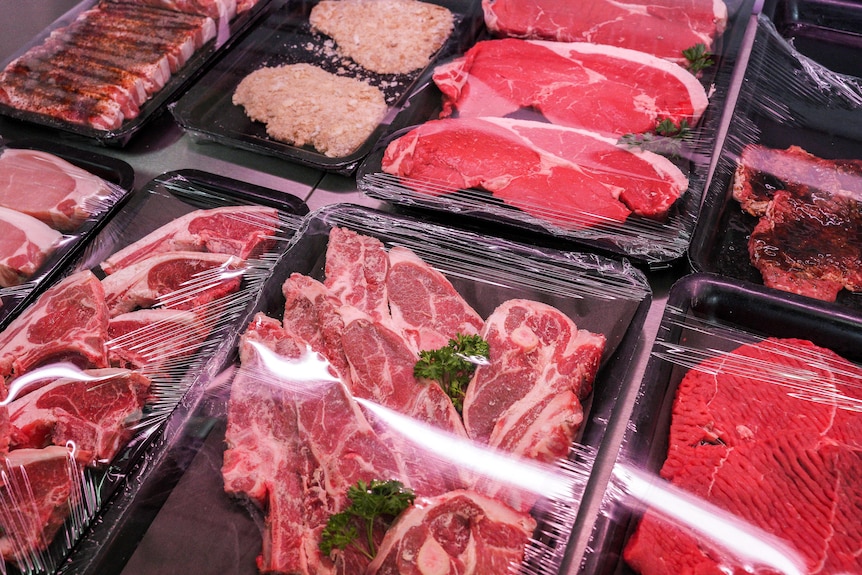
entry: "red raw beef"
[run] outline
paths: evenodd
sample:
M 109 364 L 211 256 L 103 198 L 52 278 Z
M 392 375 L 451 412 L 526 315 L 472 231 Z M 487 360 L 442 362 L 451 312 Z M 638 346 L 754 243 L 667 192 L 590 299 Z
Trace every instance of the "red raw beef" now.
M 159 253 L 178 251 L 210 252 L 228 254 L 244 259 L 258 256 L 272 247 L 280 227 L 278 213 L 276 209 L 260 206 L 228 206 L 219 208 L 195 211 L 174 220 L 134 243 L 114 253 L 100 265 L 107 275 Z
M 469 188 L 488 190 L 494 196 L 532 216 L 567 229 L 572 229 L 624 222 L 631 213 L 647 217 L 660 219 L 666 216 L 671 206 L 688 187 L 688 179 L 669 159 L 650 152 L 631 150 L 597 134 L 540 122 L 485 117 L 437 120 L 422 124 L 389 144 L 381 161 L 384 172 L 407 178 L 407 183 L 417 191 L 436 195 Z
M 334 227 L 330 231 L 325 267 L 325 286 L 346 305 L 354 306 L 378 321 L 389 319 L 386 288 L 386 279 L 388 272 L 388 257 L 382 242 L 370 236 L 358 234 L 347 228 Z M 360 261 L 363 265 L 355 265 Z
M 568 43 L 511 39 L 479 41 L 462 57 L 435 69 L 433 79 L 444 95 L 442 117 L 456 114 L 460 117 L 494 116 L 501 117 L 524 108 L 533 108 L 554 124 L 581 128 L 616 138 L 625 134 L 653 132 L 660 121 L 667 119 L 678 125 L 684 120 L 691 126 L 696 125 L 709 102 L 705 90 L 697 78 L 677 64 L 634 50 L 581 42 Z
M 102 284 L 90 271 L 82 271 L 69 276 L 45 291 L 37 301 L 11 322 L 0 335 L 0 375 L 7 378 L 19 376 L 34 368 L 53 362 L 70 362 L 81 368 L 109 368 L 106 348 L 108 316 Z
M 52 154 L 35 150 L 6 148 L 0 155 L 0 206 L 25 213 L 60 231 L 68 232 L 76 230 L 82 223 L 110 206 L 114 196 L 113 189 L 102 179 Z
M 482 0 L 485 22 L 489 30 L 498 35 L 568 42 L 578 41 L 612 45 L 638 50 L 671 60 L 684 62 L 682 51 L 701 43 L 711 50 L 714 41 L 725 29 L 727 21 L 727 8 L 722 0 L 626 0 L 622 2 L 611 0 L 581 0 L 576 3 L 569 0 Z
M 332 573 L 362 573 L 368 560 L 352 553 L 339 553 L 333 558 L 322 556 L 318 547 L 322 530 L 330 515 L 347 507 L 347 488 L 358 480 L 385 479 L 405 479 L 397 455 L 379 440 L 345 387 L 304 344 L 284 331 L 278 321 L 259 314 L 242 337 L 240 348 L 242 366 L 232 386 L 228 411 L 227 444 L 222 471 L 228 494 L 248 497 L 267 512 L 262 555 L 258 558 L 258 568 L 263 572 L 315 574 Z M 275 360 L 266 358 L 267 350 L 274 352 Z
M 686 374 L 677 389 L 672 415 L 668 455 L 660 473 L 663 478 L 787 542 L 801 554 L 806 563 L 806 572 L 824 575 L 862 572 L 862 531 L 857 513 L 862 506 L 862 442 L 862 418 L 858 409 L 861 397 L 858 387 L 862 369 L 825 349 L 799 339 L 768 339 L 707 360 Z M 666 523 L 647 510 L 623 555 L 632 568 L 645 575 L 692 573 L 742 572 L 745 568 L 715 551 L 714 545 Z
M 536 526 L 536 521 L 529 514 L 516 511 L 496 500 L 485 497 L 475 492 L 458 490 L 446 493 L 437 497 L 417 499 L 412 507 L 403 512 L 387 532 L 375 558 L 367 570 L 368 575 L 391 575 L 429 573 L 469 575 L 483 575 L 512 573 L 523 560 L 525 550 Z
M 40 267 L 62 239 L 62 234 L 38 220 L 26 214 L 0 206 L 0 226 L 4 230 L 0 239 L 0 287 L 9 287 L 21 284 L 31 277 Z
M 142 416 L 142 409 L 147 397 L 150 381 L 139 373 L 127 370 L 103 369 L 83 371 L 80 379 L 65 378 L 56 380 L 13 400 L 8 406 L 12 428 L 13 449 L 28 448 L 40 448 L 51 444 L 61 446 L 74 443 L 76 458 L 80 461 L 97 464 L 110 462 L 131 437 L 132 427 Z
M 224 254 L 189 252 L 180 252 L 158 254 L 115 272 L 102 280 L 109 312 L 112 317 L 138 309 L 161 305 L 168 308 L 183 310 L 197 310 L 239 290 L 242 279 L 244 262 L 234 256 Z
M 180 362 L 199 349 L 213 329 L 216 318 L 206 314 L 200 314 L 190 311 L 157 308 L 159 309 L 141 309 L 119 315 L 109 319 L 107 348 L 109 360 L 112 366 L 131 369 L 141 369 L 144 373 L 165 372 L 169 365 Z
M 6 560 L 19 562 L 23 565 L 32 564 L 35 554 L 45 549 L 62 526 L 74 506 L 80 503 L 73 497 L 77 491 L 73 485 L 82 481 L 79 468 L 67 447 L 50 446 L 42 449 L 21 449 L 13 451 L 0 460 L 0 467 L 3 471 L 0 486 L 0 521 L 0 553 Z

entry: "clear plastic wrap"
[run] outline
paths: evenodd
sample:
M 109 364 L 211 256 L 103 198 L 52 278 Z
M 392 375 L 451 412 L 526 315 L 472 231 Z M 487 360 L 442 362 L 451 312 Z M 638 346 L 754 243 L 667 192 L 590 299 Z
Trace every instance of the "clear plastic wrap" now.
M 413 507 L 411 521 L 426 522 L 431 508 L 458 524 L 470 525 L 468 553 L 476 553 L 477 521 L 508 534 L 474 559 L 525 555 L 521 573 L 558 573 L 578 544 L 581 502 L 592 481 L 591 470 L 604 442 L 607 424 L 626 378 L 652 292 L 634 267 L 599 256 L 534 248 L 354 206 L 336 204 L 309 215 L 263 292 L 258 311 L 242 333 L 237 364 L 219 376 L 175 443 L 165 446 L 167 464 L 154 466 L 130 506 L 137 521 L 94 532 L 95 572 L 157 573 L 162 566 L 205 573 L 255 573 L 259 568 L 281 570 L 301 553 L 318 562 L 321 516 L 346 508 L 347 486 L 355 480 L 403 481 L 427 505 Z M 574 412 L 556 424 L 522 433 L 531 439 L 521 458 L 502 447 L 494 451 L 466 437 L 460 414 L 452 418 L 453 404 L 430 379 L 420 384 L 412 374 L 419 355 L 394 325 L 414 325 L 409 313 L 399 316 L 394 278 L 403 273 L 402 281 L 431 296 L 436 320 L 454 315 L 486 318 L 506 300 L 540 310 L 554 341 L 573 337 L 559 358 L 560 376 L 545 373 L 549 380 L 579 382 L 583 420 Z M 378 291 L 380 255 L 390 262 L 384 306 L 366 305 Z M 307 527 L 302 548 L 289 545 L 279 535 L 299 523 Z M 515 332 L 527 349 L 551 345 L 530 340 L 527 324 Z M 439 556 L 440 548 L 429 538 L 423 562 Z M 552 412 L 537 397 L 524 399 L 549 418 Z M 343 349 L 351 374 L 334 379 L 333 373 L 346 374 L 336 349 Z M 557 332 L 559 312 L 577 327 Z M 465 414 L 483 402 L 464 398 Z M 327 308 L 331 297 L 356 303 Z M 331 323 L 327 310 L 336 310 L 345 323 Z M 598 339 L 604 342 L 600 355 L 588 351 Z M 335 551 L 331 556 L 357 560 L 351 552 Z M 558 424 L 574 435 L 559 441 Z M 373 321 L 375 309 L 394 315 Z M 338 250 L 358 242 L 365 250 Z M 316 326 L 322 328 L 324 342 L 315 338 Z M 130 556 L 127 565 L 118 564 L 117 556 Z M 471 509 L 486 510 L 470 519 Z M 474 483 L 484 488 L 457 489 Z M 559 396 L 572 396 L 574 387 Z
M 110 47 L 99 45 L 100 39 L 109 35 L 98 27 L 105 24 L 91 14 L 103 8 L 103 0 L 83 0 L 41 32 L 28 44 L 11 56 L 0 68 L 9 77 L 0 77 L 0 88 L 6 84 L 0 114 L 55 129 L 105 146 L 122 147 L 172 101 L 251 25 L 267 11 L 270 0 L 210 3 L 219 12 L 230 11 L 222 16 L 200 16 L 203 23 L 194 36 L 170 37 L 173 32 L 181 29 L 180 16 L 189 17 L 180 8 L 178 13 L 169 3 L 142 3 L 137 8 L 144 16 L 119 16 L 113 24 Z M 104 6 L 123 11 L 123 5 L 105 0 Z
M 674 284 L 596 522 L 583 567 L 584 573 L 677 573 L 686 568 L 717 572 L 776 573 L 854 573 L 860 571 L 858 530 L 860 443 L 862 325 L 858 317 L 813 300 L 799 300 L 764 288 L 708 274 L 692 274 Z M 634 534 L 646 512 L 649 525 Z
M 276 9 L 238 44 L 171 108 L 178 123 L 198 141 L 219 143 L 285 159 L 330 172 L 350 175 L 382 135 L 402 126 L 394 117 L 410 106 L 408 98 L 423 70 L 441 58 L 461 51 L 473 41 L 481 21 L 481 13 L 475 3 L 462 0 L 441 0 L 428 3 L 449 9 L 454 19 L 454 26 L 450 35 L 425 67 L 406 73 L 379 73 L 368 70 L 350 58 L 342 56 L 332 38 L 311 28 L 308 16 L 319 3 L 315 0 L 285 3 Z M 306 134 L 304 145 L 287 143 L 268 135 L 265 123 L 251 120 L 242 106 L 233 103 L 233 97 L 240 82 L 259 68 L 306 64 L 336 76 L 363 82 L 382 91 L 387 109 L 385 115 L 357 148 L 348 153 L 326 154 L 313 146 L 315 138 L 334 141 L 349 131 L 346 127 L 354 121 L 349 116 L 336 122 L 329 118 L 342 110 L 330 110 L 335 94 L 313 94 L 314 87 L 307 87 L 310 96 L 317 104 L 317 109 L 309 112 L 313 118 L 286 116 L 281 123 L 296 126 L 297 135 L 309 132 L 304 126 L 313 121 L 319 123 L 314 136 Z M 398 45 L 395 40 L 365 39 L 358 30 L 359 40 L 376 45 L 385 42 L 387 47 Z M 293 94 L 299 110 L 305 110 L 304 94 Z M 358 116 L 363 112 L 355 105 L 344 109 Z M 392 22 L 381 24 L 381 30 L 392 29 Z M 365 31 L 369 34 L 380 33 L 374 29 Z
M 696 271 L 711 272 L 826 301 L 858 311 L 862 305 L 856 275 L 862 262 L 862 223 L 859 218 L 862 149 L 859 138 L 862 85 L 857 77 L 838 74 L 801 54 L 779 34 L 769 17 L 760 16 L 740 93 L 690 247 L 689 258 Z
M 151 181 L 122 207 L 17 317 L 0 334 L 0 369 L 3 375 L 2 432 L 4 467 L 2 486 L 3 557 L 8 571 L 38 574 L 80 567 L 68 559 L 71 550 L 82 543 L 92 526 L 106 524 L 106 509 L 122 509 L 123 494 L 138 490 L 134 477 L 161 457 L 160 446 L 175 434 L 173 414 L 198 401 L 203 388 L 224 365 L 235 344 L 235 338 L 260 297 L 260 291 L 307 212 L 305 204 L 289 195 L 275 202 L 273 191 L 192 170 L 165 174 Z
M 128 164 L 121 160 L 46 141 L 25 140 L 6 143 L 0 150 L 0 177 L 3 181 L 0 203 L 0 215 L 4 230 L 0 260 L 0 327 L 5 326 L 9 320 L 28 304 L 37 293 L 60 273 L 65 265 L 80 253 L 87 241 L 93 237 L 111 216 L 119 210 L 131 192 L 134 181 L 134 172 Z
M 687 70 L 681 64 L 632 48 L 585 42 L 483 37 L 465 54 L 441 63 L 424 77 L 404 114 L 406 127 L 381 140 L 357 172 L 358 186 L 369 196 L 402 206 L 434 212 L 477 227 L 497 226 L 509 233 L 520 233 L 536 241 L 571 240 L 660 267 L 685 254 L 701 202 L 713 152 L 719 144 L 719 128 L 745 30 L 751 19 L 752 4 L 745 2 L 726 2 L 728 19 L 711 52 L 702 53 L 708 66 Z M 458 137 L 462 145 L 451 144 L 445 137 L 459 130 L 470 132 Z

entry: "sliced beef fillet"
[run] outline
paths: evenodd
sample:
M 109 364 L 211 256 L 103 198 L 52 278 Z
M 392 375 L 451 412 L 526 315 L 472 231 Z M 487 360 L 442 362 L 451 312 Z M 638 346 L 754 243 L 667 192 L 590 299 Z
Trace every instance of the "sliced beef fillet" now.
M 139 373 L 127 370 L 104 369 L 83 371 L 80 379 L 62 378 L 46 384 L 34 391 L 15 398 L 8 406 L 12 428 L 12 449 L 40 448 L 50 445 L 74 445 L 77 459 L 88 464 L 104 464 L 110 462 L 131 437 L 134 424 L 141 418 L 143 406 L 148 396 L 150 381 Z
M 433 80 L 443 93 L 443 117 L 456 114 L 460 117 L 504 116 L 525 108 L 533 109 L 555 124 L 586 129 L 614 138 L 630 133 L 653 132 L 660 121 L 667 119 L 678 125 L 684 120 L 691 126 L 696 125 L 707 106 L 708 99 L 703 87 L 693 75 L 678 65 L 639 51 L 583 42 L 555 42 L 513 39 L 479 41 L 462 57 L 435 68 Z
M 111 206 L 116 196 L 110 185 L 97 176 L 70 163 L 55 155 L 37 150 L 6 148 L 0 155 L 0 206 L 21 212 L 40 220 L 52 228 L 65 232 L 74 232 L 84 222 Z
M 222 300 L 239 289 L 243 276 L 244 262 L 233 255 L 179 251 L 157 254 L 105 277 L 102 281 L 109 312 L 112 317 L 141 308 L 147 308 L 159 305 L 172 309 L 185 310 L 196 310 L 207 316 L 214 312 L 206 307 L 219 304 Z
M 707 360 L 687 373 L 679 385 L 673 407 L 668 454 L 660 475 L 674 484 L 736 515 L 739 519 L 781 538 L 802 554 L 808 573 L 825 574 L 853 573 L 862 570 L 862 535 L 856 515 L 862 503 L 862 490 L 859 486 L 862 456 L 859 379 L 862 369 L 829 351 L 802 340 L 768 339 Z M 742 572 L 745 568 L 734 561 L 732 550 L 693 536 L 678 526 L 668 524 L 648 510 L 625 550 L 625 560 L 641 574 Z
M 347 504 L 347 488 L 359 480 L 384 479 L 406 479 L 397 455 L 380 441 L 345 387 L 304 343 L 288 334 L 277 321 L 262 315 L 257 316 L 243 335 L 240 346 L 241 368 L 232 386 L 228 410 L 227 445 L 222 472 L 228 494 L 248 497 L 266 512 L 263 551 L 257 562 L 262 572 L 322 574 L 327 573 L 362 573 L 368 560 L 349 553 L 323 557 L 318 547 L 322 530 L 331 514 L 343 510 Z
M 388 255 L 381 241 L 369 236 L 359 234 L 347 228 L 335 227 L 330 230 L 325 266 L 325 286 L 345 304 L 353 306 L 368 314 L 376 321 L 386 320 L 390 317 L 386 287 L 386 279 L 389 268 Z
M 54 362 L 70 362 L 81 368 L 109 368 L 106 348 L 108 317 L 104 291 L 101 283 L 95 275 L 88 271 L 82 271 L 69 276 L 48 289 L 39 296 L 38 300 L 12 321 L 0 335 L 0 374 L 10 380 L 37 367 Z
M 484 320 L 463 298 L 444 275 L 426 263 L 408 248 L 396 246 L 388 251 L 390 265 L 387 280 L 387 289 L 390 309 L 394 324 L 416 350 L 434 350 L 445 346 L 459 334 L 470 335 L 478 334 L 484 325 Z
M 74 487 L 83 480 L 78 466 L 67 447 L 50 446 L 42 449 L 21 449 L 12 451 L 0 461 L 0 467 L 3 471 L 0 486 L 0 554 L 6 560 L 16 562 L 23 566 L 30 565 L 38 558 L 38 553 L 46 549 L 69 515 L 72 507 L 80 504 L 74 495 L 81 489 Z
M 745 211 L 760 218 L 750 236 L 748 246 L 751 263 L 759 270 L 766 286 L 827 301 L 834 301 L 841 290 L 862 291 L 862 160 L 827 160 L 814 156 L 795 146 L 782 151 L 751 144 L 741 154 L 733 185 L 733 195 Z
M 435 195 L 473 188 L 489 191 L 496 198 L 532 216 L 566 229 L 573 229 L 622 223 L 632 214 L 657 219 L 665 218 L 672 205 L 688 187 L 688 179 L 672 162 L 660 155 L 617 146 L 615 141 L 583 130 L 562 127 L 540 122 L 485 117 L 438 120 L 425 123 L 390 143 L 385 152 L 382 164 L 383 171 L 405 178 L 405 182 L 418 192 Z
M 0 206 L 0 226 L 4 230 L 0 242 L 0 287 L 11 287 L 25 282 L 35 274 L 58 245 L 63 238 L 62 234 L 38 220 L 26 214 Z
M 610 0 L 583 0 L 575 4 L 567 0 L 483 0 L 482 5 L 486 25 L 495 35 L 569 42 L 579 41 L 611 45 L 642 51 L 673 61 L 685 62 L 682 51 L 702 43 L 711 50 L 715 40 L 725 30 L 728 15 L 725 3 L 721 0 L 626 0 L 622 2 Z
M 156 254 L 174 251 L 192 251 L 218 253 L 233 255 L 243 259 L 259 256 L 274 246 L 276 236 L 280 228 L 278 211 L 264 206 L 226 206 L 226 207 L 198 210 L 177 218 L 137 241 L 111 255 L 100 266 L 108 275 Z
M 429 573 L 440 574 L 478 575 L 511 573 L 523 561 L 525 549 L 536 526 L 536 521 L 528 514 L 515 511 L 499 501 L 485 497 L 475 492 L 459 490 L 446 493 L 437 497 L 419 499 L 401 515 L 387 532 L 375 558 L 368 570 L 368 575 L 391 575 Z

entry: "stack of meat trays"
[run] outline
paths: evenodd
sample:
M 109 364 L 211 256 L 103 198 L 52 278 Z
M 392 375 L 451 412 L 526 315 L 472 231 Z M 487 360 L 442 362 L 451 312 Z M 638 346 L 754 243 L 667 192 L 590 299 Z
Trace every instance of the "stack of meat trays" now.
M 49 142 L 32 140 L 8 143 L 0 149 L 0 227 L 3 231 L 0 241 L 0 329 L 4 326 L 62 271 L 65 265 L 77 256 L 84 246 L 123 204 L 132 188 L 134 181 L 134 171 L 125 161 Z
M 833 303 L 839 308 L 862 312 L 862 98 L 862 78 L 838 73 L 812 58 L 829 52 L 826 46 L 810 56 L 801 53 L 778 30 L 766 13 L 759 20 L 737 105 L 729 123 L 728 135 L 718 160 L 688 254 L 695 271 L 714 273 L 778 290 L 790 297 L 810 298 Z M 848 22 L 862 18 L 862 8 L 846 6 Z
M 713 153 L 720 145 L 721 124 L 745 33 L 754 8 L 750 2 L 701 0 L 644 2 L 641 10 L 603 0 L 575 2 L 488 0 L 482 2 L 486 32 L 466 53 L 442 63 L 429 72 L 399 122 L 407 127 L 383 139 L 358 170 L 358 185 L 367 195 L 409 210 L 420 210 L 463 225 L 550 246 L 569 241 L 660 268 L 685 255 L 709 176 Z
M 237 361 L 194 412 L 163 465 L 156 465 L 132 506 L 137 521 L 118 526 L 98 551 L 97 573 L 158 573 L 168 564 L 173 571 L 203 573 L 357 573 L 449 572 L 449 567 L 463 573 L 562 573 L 584 535 L 580 532 L 582 504 L 605 441 L 607 425 L 626 380 L 651 296 L 648 284 L 637 268 L 595 255 L 539 249 L 347 204 L 328 206 L 310 215 L 265 287 L 260 307 L 241 334 Z
M 195 404 L 212 376 L 229 361 L 239 330 L 248 320 L 263 285 L 300 224 L 308 207 L 294 197 L 273 203 L 274 192 L 198 172 L 175 172 L 158 177 L 132 197 L 50 284 L 0 332 L 0 366 L 3 402 L 0 408 L 0 444 L 3 482 L 0 486 L 0 542 L 4 571 L 31 574 L 53 573 L 61 569 L 77 572 L 86 565 L 87 556 L 70 556 L 71 550 L 86 541 L 90 527 L 113 521 L 107 511 L 122 515 L 125 494 L 138 488 L 135 478 L 160 458 L 159 446 L 170 439 L 183 406 Z
M 270 0 L 85 0 L 55 21 L 5 62 L 0 62 L 0 115 L 55 129 L 106 146 L 123 146 L 173 100 L 244 31 L 266 12 Z
M 649 575 L 688 573 L 808 573 L 841 574 L 862 572 L 859 513 L 862 501 L 862 321 L 857 314 L 836 312 L 831 305 L 812 299 L 790 299 L 775 291 L 710 274 L 691 274 L 673 286 L 619 454 L 582 570 L 588 574 Z

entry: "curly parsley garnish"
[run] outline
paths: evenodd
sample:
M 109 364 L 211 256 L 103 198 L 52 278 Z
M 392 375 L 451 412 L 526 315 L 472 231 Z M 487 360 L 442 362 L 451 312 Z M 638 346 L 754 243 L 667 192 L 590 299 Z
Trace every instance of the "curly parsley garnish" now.
M 414 367 L 414 377 L 430 379 L 438 382 L 451 399 L 458 412 L 462 411 L 464 398 L 468 384 L 478 364 L 488 360 L 489 354 L 489 347 L 487 342 L 478 335 L 468 335 L 458 334 L 454 339 L 450 339 L 448 345 L 436 350 L 426 350 L 420 351 L 420 358 Z
M 399 514 L 412 505 L 416 495 L 397 480 L 372 480 L 367 483 L 360 480 L 354 485 L 348 488 L 347 496 L 351 503 L 344 511 L 331 515 L 323 531 L 319 545 L 321 552 L 328 556 L 335 548 L 343 550 L 351 545 L 372 560 L 376 552 L 373 536 L 375 524 L 388 528 Z M 361 543 L 360 533 L 364 533 L 365 545 Z
M 678 125 L 667 117 L 658 122 L 653 132 L 648 132 L 640 134 L 625 134 L 619 140 L 619 144 L 632 148 L 639 148 L 643 150 L 670 156 L 679 155 L 683 142 L 691 138 L 693 132 L 686 119 L 682 119 Z
M 714 65 L 714 55 L 709 51 L 704 43 L 699 43 L 681 52 L 687 61 L 686 69 L 694 75 L 704 69 Z

